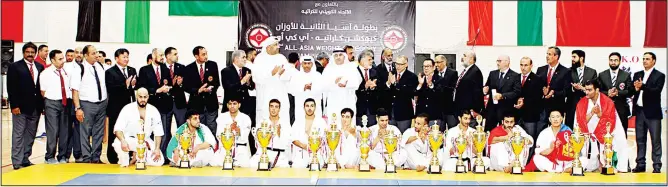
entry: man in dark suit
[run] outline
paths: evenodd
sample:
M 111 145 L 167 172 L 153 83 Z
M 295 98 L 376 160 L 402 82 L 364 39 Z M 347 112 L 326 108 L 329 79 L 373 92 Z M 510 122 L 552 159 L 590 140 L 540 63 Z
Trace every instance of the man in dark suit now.
M 242 103 L 244 103 L 251 98 L 249 98 L 249 90 L 255 90 L 255 83 L 253 82 L 251 69 L 245 67 L 246 59 L 245 61 L 246 55 L 242 50 L 237 50 L 232 53 L 232 62 L 233 63 L 221 70 L 222 85 L 224 90 L 224 99 L 223 103 L 227 103 L 230 98 L 236 98 L 240 99 Z M 255 111 L 255 105 L 242 105 L 240 111 L 245 114 L 251 111 Z M 221 113 L 224 113 L 228 111 L 227 105 L 223 105 Z
M 356 106 L 356 123 L 358 126 L 362 126 L 362 116 L 366 115 L 368 121 L 366 126 L 371 126 L 376 124 L 375 114 L 378 107 L 378 91 L 377 86 L 378 74 L 376 70 L 372 68 L 373 58 L 372 54 L 367 52 L 362 52 L 358 58 L 360 61 L 360 65 L 357 70 L 364 81 L 361 82 L 358 88 L 355 92 L 357 97 Z
M 483 95 L 483 77 L 481 72 L 475 64 L 476 60 L 476 56 L 473 51 L 469 51 L 463 54 L 462 63 L 464 66 L 464 70 L 459 74 L 458 79 L 455 86 L 456 90 L 455 91 L 454 102 L 458 112 L 463 110 L 472 111 L 480 114 L 484 106 Z M 472 119 L 471 126 L 477 125 L 476 121 Z
M 656 59 L 656 55 L 650 51 L 643 54 L 643 62 L 644 70 L 637 72 L 633 75 L 634 84 L 631 90 L 634 96 L 633 103 L 633 115 L 636 116 L 636 136 L 637 150 L 636 167 L 632 170 L 634 173 L 645 172 L 645 159 L 647 144 L 647 133 L 649 130 L 652 146 L 652 151 L 653 173 L 659 173 L 662 166 L 661 160 L 662 156 L 661 133 L 661 121 L 663 117 L 661 109 L 661 92 L 665 85 L 665 74 L 655 69 Z
M 442 110 L 443 106 L 439 105 L 439 101 L 442 96 L 442 85 L 436 84 L 440 77 L 434 73 L 435 62 L 431 59 L 427 59 L 423 61 L 423 72 L 418 74 L 418 83 L 416 93 L 417 98 L 416 105 L 416 114 L 425 113 L 429 115 L 429 127 L 435 123 L 439 124 L 439 130 L 441 126 L 445 127 L 442 120 Z
M 593 69 L 584 65 L 585 63 L 585 52 L 581 50 L 573 50 L 572 53 L 571 79 L 572 81 L 570 90 L 567 96 L 567 111 L 565 124 L 571 128 L 573 128 L 573 122 L 575 118 L 575 112 L 577 104 L 581 98 L 585 97 L 585 90 L 583 84 L 588 81 L 597 81 L 597 72 Z
M 622 125 L 624 129 L 624 134 L 627 135 L 628 123 L 628 118 L 630 114 L 627 99 L 630 95 L 630 91 L 632 88 L 632 82 L 631 78 L 630 73 L 619 69 L 621 57 L 620 53 L 614 52 L 609 55 L 609 65 L 610 69 L 604 71 L 599 74 L 598 79 L 599 85 L 601 86 L 600 91 L 607 96 L 613 100 L 617 113 L 620 118 Z
M 193 54 L 195 58 L 194 62 L 186 66 L 183 83 L 185 89 L 190 95 L 188 102 L 188 107 L 200 113 L 200 121 L 208 127 L 212 132 L 216 132 L 217 126 L 215 121 L 218 115 L 218 105 L 219 105 L 216 91 L 220 85 L 219 74 L 217 64 L 216 62 L 208 60 L 207 50 L 201 46 L 196 46 L 193 50 Z
M 171 72 L 163 62 L 163 51 L 155 47 L 150 55 L 152 60 L 151 64 L 141 67 L 137 76 L 137 84 L 139 88 L 147 88 L 149 95 L 148 103 L 157 108 L 160 113 L 163 126 L 163 131 L 167 126 L 171 126 L 171 114 L 169 117 L 170 119 L 168 124 L 168 114 L 173 110 L 174 102 L 171 94 L 170 96 L 172 83 Z M 163 142 L 160 146 L 162 146 Z
M 185 93 L 183 87 L 183 77 L 185 69 L 185 66 L 179 63 L 178 62 L 178 51 L 173 47 L 167 47 L 164 53 L 166 62 L 165 65 L 169 72 L 168 76 L 171 81 L 169 92 L 166 96 L 171 97 L 171 103 L 166 103 L 166 105 L 172 105 L 171 109 L 164 115 L 164 119 L 163 130 L 165 132 L 163 139 L 167 140 L 171 138 L 172 117 L 174 117 L 176 121 L 176 128 L 186 122 L 185 115 L 187 109 L 185 97 Z M 166 151 L 169 141 L 162 141 L 160 146 L 162 151 Z M 167 153 L 163 152 L 165 159 L 165 164 L 169 164 L 169 159 L 166 157 Z M 169 98 L 165 100 L 170 100 Z
M 454 91 L 458 77 L 457 71 L 451 68 L 447 68 L 447 59 L 444 55 L 439 55 L 435 57 L 435 65 L 438 71 L 437 74 L 439 78 L 436 80 L 436 84 L 440 90 L 441 94 L 438 100 L 439 106 L 442 110 L 442 118 L 446 124 L 440 124 L 439 130 L 442 132 L 446 130 L 446 127 L 449 128 L 455 127 L 458 123 L 457 118 L 455 115 L 453 96 Z
M 485 114 L 486 118 L 485 131 L 490 131 L 498 125 L 503 119 L 504 114 L 514 111 L 513 105 L 517 103 L 516 102 L 521 92 L 521 87 L 519 74 L 509 69 L 510 59 L 507 55 L 502 55 L 498 57 L 497 62 L 498 69 L 490 72 L 482 93 L 490 97 L 485 108 Z
M 315 62 L 316 70 L 317 72 L 322 73 L 324 70 L 329 61 L 329 55 L 325 52 L 320 52 L 316 57 L 316 64 Z
M 540 116 L 543 110 L 542 103 L 542 89 L 545 85 L 545 82 L 532 72 L 532 59 L 528 57 L 523 57 L 520 61 L 520 70 L 521 68 L 520 80 L 521 92 L 516 104 L 515 103 L 514 108 L 518 109 L 517 115 L 518 122 L 523 126 L 522 127 L 533 139 L 534 143 L 543 127 L 539 126 Z M 535 146 L 532 146 L 529 150 L 529 155 L 533 155 Z
M 399 129 L 402 133 L 406 130 L 411 127 L 411 120 L 414 116 L 414 109 L 412 101 L 414 97 L 416 88 L 418 84 L 417 76 L 413 73 L 407 70 L 408 63 L 408 59 L 405 55 L 400 55 L 395 63 L 397 68 L 397 74 L 390 74 L 385 84 L 388 88 L 388 92 L 393 98 L 391 103 L 392 107 L 392 113 L 391 123 L 393 122 Z
M 109 119 L 107 138 L 108 136 L 107 145 L 107 158 L 110 164 L 116 164 L 118 161 L 118 156 L 111 145 L 113 142 L 115 135 L 113 130 L 119 114 L 122 108 L 129 103 L 136 101 L 134 91 L 136 90 L 137 76 L 136 70 L 132 67 L 128 66 L 129 56 L 129 50 L 122 48 L 115 50 L 114 56 L 117 65 L 105 71 L 105 80 L 108 96 L 108 105 L 106 109 L 107 115 Z
M 43 111 L 43 101 L 38 80 L 40 73 L 44 70 L 44 66 L 39 63 L 36 63 L 35 58 L 37 47 L 32 42 L 28 42 L 22 47 L 23 59 L 13 63 L 9 67 L 7 73 L 7 85 L 8 97 L 12 115 L 12 146 L 11 153 L 12 165 L 15 170 L 33 165 L 29 160 L 32 153 L 32 149 L 40 116 Z
M 392 114 L 392 103 L 393 97 L 392 93 L 387 92 L 389 91 L 388 87 L 384 83 L 388 81 L 388 76 L 391 74 L 395 75 L 397 74 L 396 70 L 396 66 L 393 59 L 393 54 L 391 49 L 385 47 L 381 54 L 381 61 L 380 65 L 376 66 L 376 70 L 378 77 L 377 83 L 378 87 L 378 98 L 379 102 L 378 108 L 383 108 L 391 114 Z M 390 120 L 392 120 L 392 116 L 390 114 Z
M 556 45 L 548 48 L 546 55 L 547 65 L 539 67 L 536 73 L 546 84 L 542 89 L 544 109 L 541 115 L 541 120 L 543 124 L 538 125 L 541 126 L 548 123 L 548 117 L 550 112 L 556 110 L 560 111 L 563 115 L 567 109 L 565 99 L 572 86 L 571 83 L 571 75 L 569 69 L 559 64 L 559 59 L 561 54 L 561 50 Z

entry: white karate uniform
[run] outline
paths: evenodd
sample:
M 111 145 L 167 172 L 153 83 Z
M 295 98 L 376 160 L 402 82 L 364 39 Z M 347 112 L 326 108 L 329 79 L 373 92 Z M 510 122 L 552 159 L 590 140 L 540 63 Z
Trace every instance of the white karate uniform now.
M 304 108 L 304 103 L 306 99 L 310 98 L 314 99 L 316 104 L 315 115 L 317 117 L 322 117 L 322 107 L 321 103 L 324 86 L 322 80 L 322 75 L 313 68 L 309 73 L 304 72 L 303 67 L 300 71 L 295 73 L 292 78 L 290 82 L 290 87 L 291 93 L 295 98 L 295 119 L 300 119 L 305 117 Z M 310 90 L 304 90 L 304 86 L 310 83 L 312 84 Z
M 203 133 L 204 142 L 196 135 L 193 143 L 190 147 L 196 147 L 205 142 L 210 144 L 212 146 L 203 150 L 199 150 L 194 158 L 193 157 L 189 157 L 191 167 L 201 167 L 209 165 L 214 156 L 213 146 L 215 146 L 217 142 L 214 136 L 209 128 L 205 124 L 200 124 L 199 127 Z M 174 160 L 174 158 L 169 158 L 171 162 L 177 163 L 181 160 Z M 175 149 L 181 150 L 180 145 Z M 171 137 L 176 139 L 176 136 Z M 187 126 L 184 128 L 188 128 Z M 186 125 L 188 124 L 183 124 Z
M 513 151 L 509 141 L 499 142 L 490 145 L 490 159 L 491 163 L 490 168 L 495 171 L 502 171 L 503 173 L 505 167 L 510 166 L 514 162 L 516 157 Z M 515 125 L 512 130 L 512 132 L 518 131 L 520 132 L 520 136 L 527 140 L 531 141 L 531 144 L 525 145 L 522 151 L 519 156 L 520 163 L 523 168 L 526 167 L 529 148 L 533 146 L 533 138 L 529 135 L 526 132 L 523 128 L 518 125 Z
M 404 149 L 407 154 L 407 159 L 406 163 L 407 167 L 414 170 L 417 166 L 421 166 L 428 167 L 432 158 L 433 153 L 430 149 L 428 139 L 420 140 L 416 131 L 414 127 L 407 129 L 404 133 L 402 137 L 401 145 Z M 442 165 L 444 161 L 442 148 L 437 151 L 437 157 L 439 161 L 439 165 Z M 407 143 L 407 140 L 414 135 L 417 139 L 410 143 Z
M 256 84 L 257 95 L 256 110 L 256 121 L 260 122 L 263 119 L 269 118 L 269 101 L 273 99 L 278 99 L 281 104 L 280 118 L 289 119 L 290 104 L 288 96 L 288 88 L 292 76 L 296 70 L 293 65 L 289 64 L 286 58 L 281 54 L 270 55 L 265 52 L 261 52 L 256 58 L 254 62 L 255 64 L 253 71 L 253 79 Z M 275 66 L 282 66 L 286 69 L 282 75 L 278 72 L 272 76 L 272 71 Z
M 310 129 L 306 129 L 306 126 L 304 117 L 300 118 L 296 118 L 295 122 L 291 128 L 291 135 L 292 141 L 298 141 L 307 146 L 307 149 L 305 150 L 291 143 L 292 159 L 293 163 L 292 168 L 305 168 L 311 163 L 312 159 L 312 155 L 309 144 L 309 138 L 310 134 L 309 131 L 317 130 L 321 140 L 320 148 L 317 150 L 317 158 L 319 162 L 321 168 L 324 167 L 325 159 L 325 148 L 327 145 L 324 131 L 326 127 L 326 122 L 320 116 L 316 116 L 313 121 Z
M 536 142 L 535 154 L 533 158 L 533 162 L 540 171 L 555 172 L 559 173 L 560 172 L 564 172 L 564 169 L 572 167 L 572 161 L 557 161 L 557 164 L 555 164 L 546 157 L 539 153 L 549 148 L 556 140 L 555 134 L 550 126 L 549 126 L 540 132 Z M 580 155 L 580 160 L 583 166 L 586 166 L 588 162 L 585 155 L 583 154 L 585 149 L 584 148 Z M 566 143 L 565 141 L 561 143 Z
M 376 146 L 369 152 L 367 160 L 371 166 L 372 166 L 378 171 L 385 171 L 386 167 L 386 160 L 388 156 L 387 151 L 384 144 L 384 138 L 381 137 L 381 139 Z M 388 124 L 386 129 L 393 132 L 394 134 L 398 136 L 398 140 L 396 149 L 392 155 L 397 171 L 405 163 L 407 159 L 407 155 L 404 149 L 402 149 L 400 144 L 401 140 L 401 132 L 396 126 Z M 377 124 L 369 128 L 371 132 L 370 139 L 370 143 L 373 143 L 373 140 L 378 136 L 380 125 Z
M 148 145 L 144 158 L 146 165 L 151 166 L 161 166 L 164 162 L 164 158 L 161 154 L 158 161 L 153 161 L 153 151 L 156 147 L 155 142 L 150 137 L 152 133 L 156 137 L 160 137 L 164 136 L 160 113 L 155 107 L 149 104 L 146 105 L 143 130 L 141 128 L 139 107 L 136 101 L 125 106 L 124 106 L 119 115 L 113 130 L 115 132 L 122 132 L 125 140 L 127 143 L 130 151 L 137 152 L 138 143 L 137 134 L 143 131 L 145 135 L 145 141 Z M 112 146 L 116 152 L 119 160 L 118 162 L 121 167 L 126 167 L 129 165 L 130 157 L 128 153 L 122 150 L 122 143 L 117 137 L 113 141 Z
M 289 118 L 285 118 L 279 117 L 280 131 L 280 138 L 277 133 L 272 137 L 270 142 L 267 147 L 267 156 L 269 157 L 270 167 L 274 166 L 280 168 L 287 168 L 291 166 L 287 163 L 291 157 L 290 147 L 292 140 L 290 132 L 291 132 L 291 127 L 289 122 Z M 250 168 L 257 168 L 262 153 L 262 149 L 260 146 L 259 141 L 255 132 L 252 132 L 254 137 L 257 149 L 258 150 L 255 155 L 252 156 L 250 160 Z M 284 150 L 279 156 L 278 152 L 270 150 L 271 148 Z M 267 120 L 269 128 L 272 126 L 272 122 L 269 120 Z
M 361 127 L 357 126 L 354 128 L 356 129 L 354 134 L 350 134 L 349 132 L 343 132 L 342 139 L 339 145 L 340 149 L 338 158 L 342 168 L 348 165 L 353 167 L 358 166 L 361 160 L 361 153 L 359 147 L 358 133 Z
M 456 138 L 459 137 L 462 132 L 460 124 L 457 127 L 451 128 L 447 131 L 446 136 L 444 140 L 445 144 L 444 154 L 449 156 L 449 158 L 444 159 L 443 168 L 444 171 L 456 171 L 456 165 L 457 161 L 458 153 L 454 144 Z M 473 152 L 473 147 L 472 142 L 468 142 L 466 146 L 466 150 L 463 152 L 462 157 L 463 159 L 467 158 L 471 159 L 470 168 L 468 168 L 468 164 L 465 160 L 464 163 L 467 167 L 467 171 L 472 170 L 474 165 L 476 156 Z M 470 139 L 471 134 L 476 131 L 472 127 L 468 127 L 464 133 L 467 140 L 471 140 Z M 483 156 L 482 160 L 486 170 L 490 165 L 490 158 Z
M 620 172 L 628 172 L 629 164 L 629 153 L 631 150 L 628 145 L 624 129 L 622 126 L 621 120 L 615 109 L 615 126 L 611 133 L 613 137 L 612 144 L 612 150 L 616 152 L 618 160 L 617 166 L 615 169 Z M 605 147 L 604 140 L 596 141 L 596 137 L 592 135 L 590 140 L 583 149 L 587 154 L 588 147 L 591 147 L 591 155 L 589 159 L 588 165 L 583 165 L 587 171 L 593 171 L 598 169 L 601 165 L 605 163 L 605 155 L 603 152 Z M 600 118 L 595 115 L 593 115 L 587 124 L 588 132 L 594 132 L 598 124 Z M 601 106 L 600 101 L 601 94 L 595 103 L 589 100 L 586 113 L 590 113 L 593 108 L 597 105 Z M 575 122 L 579 119 L 577 114 Z M 576 110 L 576 113 L 581 112 Z M 598 156 L 599 161 L 596 160 Z
M 348 61 L 346 56 L 343 64 L 339 65 L 334 62 L 329 63 L 323 72 L 323 80 L 325 89 L 327 106 L 325 111 L 327 116 L 330 117 L 332 113 L 340 114 L 341 110 L 345 108 L 349 108 L 356 112 L 356 100 L 357 100 L 355 92 L 362 80 L 357 70 L 357 64 Z M 346 87 L 339 87 L 338 83 L 345 83 Z M 337 82 L 335 81 L 338 77 L 342 78 Z M 355 124 L 355 120 L 353 120 L 353 124 Z
M 238 167 L 250 167 L 250 159 L 251 155 L 249 146 L 251 146 L 248 141 L 248 136 L 251 130 L 251 120 L 249 116 L 243 113 L 238 112 L 237 116 L 233 119 L 229 111 L 219 115 L 216 121 L 217 123 L 217 129 L 216 136 L 220 136 L 225 128 L 229 128 L 232 123 L 236 120 L 240 133 L 236 135 L 235 144 L 232 148 L 233 160 L 233 166 Z M 222 141 L 218 141 L 218 150 L 214 154 L 214 156 L 210 163 L 211 166 L 223 166 L 224 160 L 228 152 L 223 148 Z

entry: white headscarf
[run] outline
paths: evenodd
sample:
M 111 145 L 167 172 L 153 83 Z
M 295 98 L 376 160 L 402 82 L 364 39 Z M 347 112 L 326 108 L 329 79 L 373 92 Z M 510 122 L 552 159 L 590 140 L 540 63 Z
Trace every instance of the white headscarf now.
M 262 50 L 261 54 L 266 54 L 266 48 L 271 45 L 278 43 L 281 40 L 276 36 L 270 36 L 261 43 Z
M 315 71 L 316 66 L 315 65 L 315 61 L 313 57 L 308 55 L 304 55 L 306 56 L 301 56 L 300 59 L 301 64 L 302 64 L 306 61 L 311 61 L 309 62 L 313 63 L 313 67 L 312 67 L 310 72 L 309 72 L 306 74 L 310 74 L 318 71 Z M 305 73 L 307 72 L 304 72 L 304 67 L 300 67 L 299 70 L 301 72 L 303 72 Z

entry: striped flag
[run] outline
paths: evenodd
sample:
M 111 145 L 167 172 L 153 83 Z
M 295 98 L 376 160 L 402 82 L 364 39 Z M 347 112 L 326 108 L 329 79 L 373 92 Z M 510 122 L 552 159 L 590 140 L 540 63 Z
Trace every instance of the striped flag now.
M 134 43 L 150 43 L 150 1 L 80 1 L 79 4 L 77 31 L 76 41 L 101 42 Z

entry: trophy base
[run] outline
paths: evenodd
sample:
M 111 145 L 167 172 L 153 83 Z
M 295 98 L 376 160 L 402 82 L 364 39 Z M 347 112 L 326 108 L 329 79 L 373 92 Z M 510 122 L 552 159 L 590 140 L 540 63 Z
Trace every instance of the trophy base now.
M 222 170 L 234 170 L 233 167 L 233 163 L 231 163 L 227 162 L 229 163 L 224 163 L 223 166 Z
M 484 165 L 482 166 L 474 165 L 473 168 L 473 173 L 478 174 L 486 174 L 486 171 Z
M 584 171 L 582 167 L 573 167 L 570 175 L 573 176 L 584 176 Z
M 257 171 L 270 171 L 269 164 L 270 163 L 264 163 L 260 162 L 259 164 L 258 162 L 258 167 Z
M 463 165 L 457 165 L 455 171 L 455 173 L 466 173 L 467 171 L 466 172 L 466 167 Z
M 441 166 L 439 165 L 430 165 L 427 171 L 428 174 L 442 174 L 441 170 Z
M 606 175 L 615 175 L 614 168 L 612 167 L 603 167 L 602 170 L 601 174 Z
M 309 165 L 309 171 L 320 171 L 320 164 L 316 163 L 313 163 Z
M 386 168 L 385 173 L 397 173 L 396 170 L 396 168 L 394 164 L 390 164 L 386 165 Z
M 522 169 L 521 167 L 512 167 L 511 172 L 511 174 L 520 175 L 522 175 L 523 174 Z
M 370 165 L 368 164 L 360 164 L 359 167 L 359 172 L 370 172 Z
M 338 171 L 338 167 L 337 164 L 333 164 L 329 163 L 328 165 L 327 163 L 327 169 L 325 170 L 330 171 Z
M 180 161 L 179 168 L 184 169 L 190 169 L 191 167 L 190 162 L 188 161 Z
M 137 162 L 136 165 L 136 170 L 146 170 L 146 166 L 145 163 L 141 162 Z

